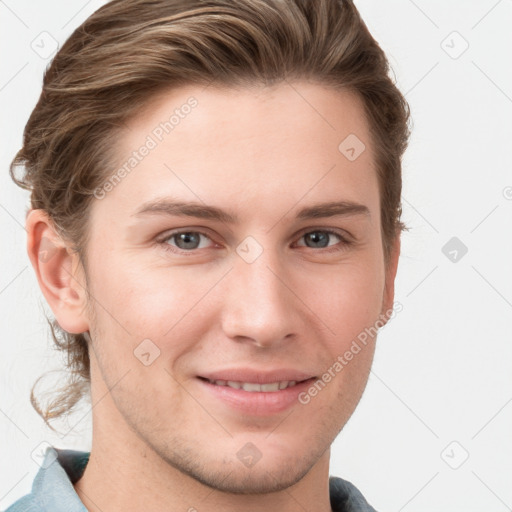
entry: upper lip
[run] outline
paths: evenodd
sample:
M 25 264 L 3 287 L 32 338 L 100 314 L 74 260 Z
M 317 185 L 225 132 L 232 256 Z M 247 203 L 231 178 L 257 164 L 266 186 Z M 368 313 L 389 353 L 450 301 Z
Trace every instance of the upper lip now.
M 298 370 L 282 368 L 283 369 L 276 369 L 271 371 L 246 368 L 234 368 L 204 373 L 198 376 L 211 380 L 217 380 L 232 381 L 263 384 L 286 381 L 294 381 L 298 382 L 312 378 L 312 374 L 302 372 Z

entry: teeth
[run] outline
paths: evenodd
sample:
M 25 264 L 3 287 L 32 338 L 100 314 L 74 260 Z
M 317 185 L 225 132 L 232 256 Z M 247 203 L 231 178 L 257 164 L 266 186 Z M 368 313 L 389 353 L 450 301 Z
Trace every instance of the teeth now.
M 230 387 L 237 389 L 240 389 L 242 386 L 240 382 L 232 381 L 227 381 L 227 385 Z M 215 385 L 216 384 L 223 381 L 214 381 Z
M 226 385 L 235 389 L 242 389 L 249 392 L 275 392 L 295 385 L 297 381 L 285 381 L 263 384 L 253 383 L 249 383 L 234 381 L 216 380 L 214 381 L 210 380 L 208 381 L 217 385 L 226 386 Z

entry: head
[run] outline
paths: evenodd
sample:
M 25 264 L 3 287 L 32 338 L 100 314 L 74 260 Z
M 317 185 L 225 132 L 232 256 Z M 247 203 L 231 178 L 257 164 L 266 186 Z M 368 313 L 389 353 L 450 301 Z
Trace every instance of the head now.
M 291 482 L 304 475 L 323 454 L 354 411 L 366 384 L 376 340 L 375 329 L 341 370 L 332 369 L 363 331 L 385 324 L 392 309 L 401 230 L 401 159 L 409 137 L 407 103 L 391 80 L 386 57 L 363 23 L 352 1 L 246 0 L 186 1 L 113 0 L 96 12 L 68 38 L 45 73 L 42 94 L 26 126 L 22 147 L 10 167 L 14 181 L 31 192 L 31 211 L 27 214 L 28 250 L 42 291 L 56 318 L 49 320 L 55 342 L 68 356 L 69 384 L 44 408 L 33 393 L 31 402 L 47 423 L 68 413 L 91 388 L 110 390 L 110 397 L 94 410 L 114 423 L 122 422 L 165 461 L 206 483 L 225 481 L 225 489 L 269 489 L 268 470 Z M 299 369 L 318 380 L 331 368 L 329 384 L 297 401 L 287 421 L 282 413 L 241 417 L 224 404 L 213 403 L 211 413 L 205 410 L 204 376 L 216 370 L 237 367 Z M 259 479 L 241 472 L 224 481 L 238 452 L 249 441 L 263 454 Z M 197 204 L 193 217 L 180 216 L 164 200 Z M 310 210 L 315 204 L 345 202 L 343 215 Z M 297 421 L 309 425 L 301 434 L 294 426 Z M 212 206 L 225 213 L 216 216 L 205 206 Z M 15 175 L 16 166 L 24 166 L 23 176 Z

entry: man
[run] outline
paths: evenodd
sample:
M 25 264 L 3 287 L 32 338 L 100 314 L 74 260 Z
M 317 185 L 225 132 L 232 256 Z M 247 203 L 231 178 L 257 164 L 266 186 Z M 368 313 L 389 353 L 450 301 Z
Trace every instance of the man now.
M 90 453 L 50 447 L 31 492 L 7 511 L 43 510 L 260 511 L 374 511 L 352 483 L 329 475 L 330 447 L 361 399 L 372 362 L 377 329 L 386 323 L 393 311 L 394 283 L 400 249 L 400 159 L 407 137 L 405 102 L 386 75 L 385 58 L 350 2 L 301 2 L 261 1 L 180 3 L 120 0 L 105 5 L 68 39 L 47 72 L 41 98 L 28 123 L 23 147 L 15 161 L 24 163 L 33 193 L 32 208 L 27 216 L 28 252 L 42 291 L 69 346 L 73 371 L 90 384 L 94 436 Z

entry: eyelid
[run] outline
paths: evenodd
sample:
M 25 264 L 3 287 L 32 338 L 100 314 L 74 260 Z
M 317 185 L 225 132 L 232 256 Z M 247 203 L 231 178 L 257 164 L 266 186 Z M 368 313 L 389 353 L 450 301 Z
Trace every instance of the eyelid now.
M 350 234 L 343 230 L 338 230 L 331 228 L 308 228 L 298 234 L 298 240 L 300 240 L 307 234 L 313 232 L 320 232 L 334 235 L 339 238 L 339 242 L 330 246 L 322 248 L 311 248 L 306 245 L 299 245 L 299 247 L 310 249 L 314 252 L 321 254 L 340 253 L 346 250 L 355 244 L 355 239 Z
M 173 230 L 165 233 L 157 238 L 155 242 L 167 245 L 169 245 L 164 243 L 174 236 L 184 233 L 193 233 L 201 235 L 209 239 L 212 243 L 216 244 L 211 235 L 203 228 L 187 227 Z M 190 250 L 188 251 L 180 249 L 178 247 L 170 246 L 175 248 L 175 252 L 182 252 L 190 253 L 197 252 L 199 249 Z
M 336 235 L 347 242 L 355 241 L 355 238 L 348 232 L 344 230 L 339 228 L 329 227 L 307 227 L 297 233 L 294 237 L 302 237 L 306 234 L 312 232 L 324 232 Z
M 317 227 L 311 226 L 305 228 L 294 235 L 294 239 L 300 240 L 306 234 L 313 232 L 323 232 L 337 236 L 341 240 L 336 244 L 323 248 L 310 248 L 303 244 L 298 247 L 305 247 L 319 253 L 341 252 L 351 245 L 355 243 L 354 237 L 349 233 L 345 231 L 330 227 Z M 173 230 L 165 233 L 156 239 L 156 243 L 163 246 L 164 250 L 170 251 L 175 254 L 192 256 L 200 252 L 201 249 L 184 250 L 166 243 L 171 238 L 182 233 L 195 233 L 203 236 L 209 239 L 213 244 L 218 245 L 205 228 L 186 227 Z

